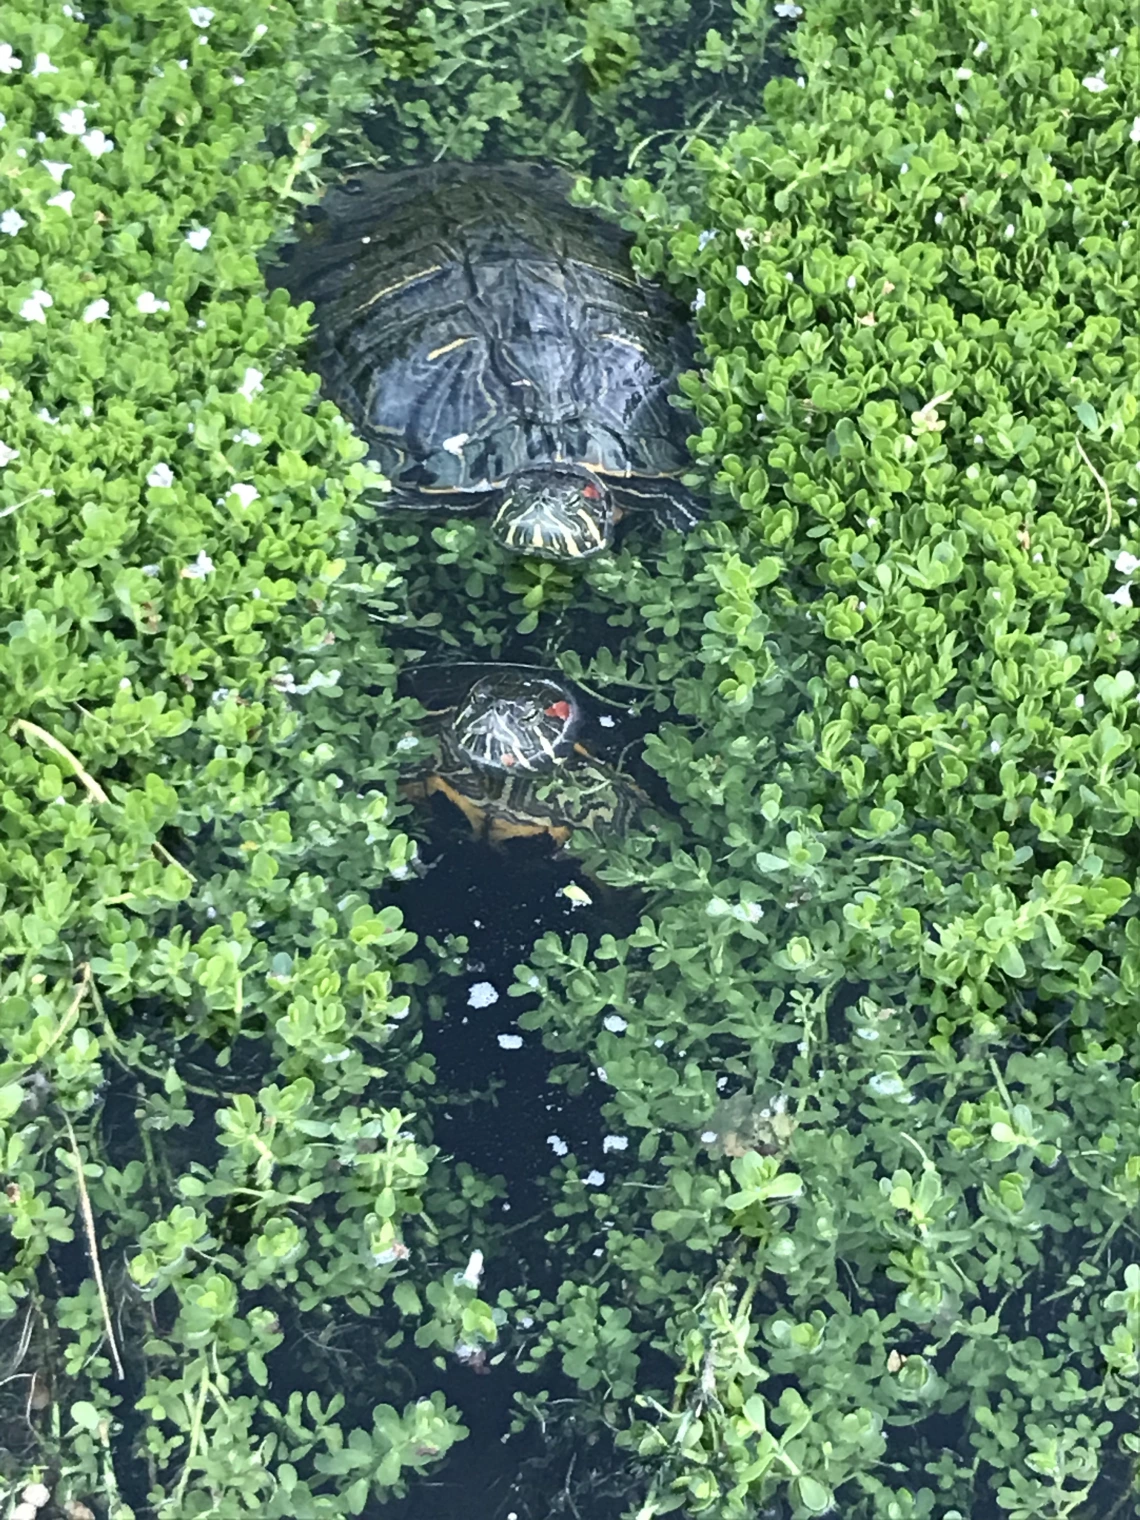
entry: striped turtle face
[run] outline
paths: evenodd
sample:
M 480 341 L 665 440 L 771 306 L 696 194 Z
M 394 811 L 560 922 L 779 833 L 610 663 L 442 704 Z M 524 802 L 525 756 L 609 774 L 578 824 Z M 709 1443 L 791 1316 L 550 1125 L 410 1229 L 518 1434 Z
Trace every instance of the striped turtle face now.
M 585 559 L 607 550 L 612 542 L 616 513 L 611 495 L 598 476 L 582 465 L 553 465 L 516 470 L 507 483 L 504 496 L 492 524 L 493 535 L 504 547 L 525 556 L 556 560 Z
M 549 771 L 571 753 L 580 718 L 576 703 L 565 688 L 544 678 L 506 671 L 478 680 L 461 704 L 454 719 L 454 738 L 459 749 L 474 765 L 509 772 Z

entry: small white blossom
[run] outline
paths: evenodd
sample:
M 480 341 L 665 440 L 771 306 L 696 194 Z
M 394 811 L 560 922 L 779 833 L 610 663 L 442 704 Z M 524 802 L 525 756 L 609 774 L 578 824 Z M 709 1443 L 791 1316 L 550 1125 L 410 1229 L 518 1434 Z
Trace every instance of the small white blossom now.
M 1134 144 L 1140 144 L 1140 114 L 1133 121 L 1129 134 L 1130 141 Z
M 889 101 L 894 99 L 894 92 L 889 86 L 884 89 L 884 98 Z
M 0 73 L 9 74 L 22 68 L 22 60 L 15 56 L 11 44 L 3 43 L 0 46 Z
M 1108 596 L 1108 600 L 1122 607 L 1132 607 L 1130 586 L 1126 584 L 1120 587 L 1116 592 Z
M 3 112 L 0 112 L 0 131 L 6 126 L 7 122 L 6 117 Z
M 781 3 L 775 4 L 774 9 L 775 15 L 784 19 L 793 19 L 803 14 L 803 9 L 798 5 L 787 0 L 781 0 Z
M 905 162 L 900 165 L 899 173 L 902 175 L 908 173 L 910 167 L 908 162 Z
M 1078 693 L 1074 698 L 1074 704 L 1079 710 L 1084 708 L 1085 703 L 1085 697 L 1083 693 Z
M 46 204 L 59 207 L 69 214 L 71 213 L 71 207 L 75 197 L 75 192 L 68 190 L 64 190 L 49 199 Z
M 589 1187 L 599 1187 L 603 1185 L 605 1181 L 605 1174 L 597 1169 L 592 1169 L 586 1176 L 584 1180 L 585 1185 Z
M 974 49 L 974 57 L 981 57 L 988 49 L 989 45 L 987 41 L 983 40 L 978 42 Z
M 243 428 L 239 433 L 235 435 L 236 441 L 239 441 L 250 446 L 256 446 L 260 444 L 262 440 L 262 436 L 253 429 Z
M 244 85 L 246 79 L 241 75 L 236 73 L 231 76 L 231 82 L 238 86 Z
M 212 235 L 211 229 L 199 227 L 192 230 L 185 235 L 185 242 L 196 251 L 201 251 L 205 249 Z
M 78 107 L 58 113 L 58 119 L 62 130 L 69 135 L 80 136 L 86 132 L 86 117 L 83 109 Z
M 702 251 L 717 235 L 716 229 L 710 230 L 705 229 L 700 232 L 698 238 L 698 249 Z
M 82 315 L 82 322 L 89 324 L 107 317 L 110 309 L 107 300 L 100 298 L 87 305 Z
M 193 26 L 200 29 L 207 28 L 214 18 L 215 12 L 207 7 L 189 7 L 188 15 Z
M 521 1048 L 523 1044 L 523 1040 L 521 1036 L 516 1034 L 502 1033 L 497 1035 L 497 1041 L 500 1047 L 505 1050 L 513 1050 Z
M 457 1280 L 473 1290 L 477 1290 L 482 1275 L 484 1263 L 484 1256 L 481 1250 L 474 1250 L 471 1254 L 466 1268 L 461 1274 L 457 1274 Z
M 741 284 L 746 286 L 750 284 L 752 279 L 751 273 L 746 265 L 740 264 L 736 266 L 736 278 Z
M 238 389 L 239 393 L 248 401 L 263 389 L 262 382 L 264 377 L 261 371 L 253 367 L 248 367 L 245 371 L 242 383 Z
M 252 484 L 244 483 L 238 483 L 230 488 L 229 494 L 237 496 L 243 508 L 248 508 L 255 500 L 259 499 L 259 492 Z
M 19 451 L 12 448 L 0 439 L 0 468 L 4 468 L 9 464 L 19 457 Z
M 1098 94 L 1104 91 L 1109 87 L 1101 74 L 1086 76 L 1082 81 L 1083 87 L 1090 91 L 1090 93 Z
M 568 1152 L 569 1148 L 566 1142 L 556 1135 L 547 1136 L 547 1143 L 558 1157 L 565 1156 Z
M 22 303 L 19 314 L 25 321 L 38 322 L 46 325 L 44 310 L 54 304 L 52 299 L 48 293 L 40 289 L 33 292 L 31 296 Z
M 161 311 L 170 311 L 170 305 L 168 301 L 158 299 L 152 291 L 144 291 L 137 297 L 136 306 L 140 313 L 151 314 Z
M 719 1138 L 718 1132 L 713 1130 L 706 1130 L 701 1133 L 700 1138 L 701 1142 L 707 1145 L 712 1144 L 717 1142 Z
M 174 475 L 169 465 L 165 462 L 160 462 L 153 467 L 147 477 L 147 485 L 154 488 L 170 488 L 174 482 Z
M 1005 227 L 1005 236 L 1007 239 L 1013 237 L 1015 232 L 1014 224 L 1011 222 Z
M 706 295 L 703 289 L 698 288 L 695 297 L 691 304 L 691 309 L 694 313 L 704 308 L 706 301 Z
M 613 1033 L 623 1033 L 628 1027 L 627 1021 L 619 1015 L 615 1014 L 610 1014 L 605 1017 L 603 1021 L 604 1028 Z
M 858 677 L 854 674 L 849 676 L 848 683 L 850 689 L 858 689 L 860 685 Z
M 628 1149 L 628 1137 L 616 1135 L 606 1135 L 603 1139 L 603 1152 L 620 1151 L 624 1151 Z
M 51 425 L 58 425 L 59 419 L 57 416 L 53 416 L 47 408 L 43 406 L 36 415 L 39 419 Z
M 1140 559 L 1125 550 L 1121 550 L 1114 563 L 1114 568 L 1123 575 L 1130 576 L 1140 567 Z
M 58 185 L 62 184 L 63 174 L 73 166 L 69 163 L 44 159 L 39 166 L 48 172 Z
M 499 998 L 499 994 L 496 988 L 489 982 L 484 981 L 474 984 L 469 990 L 467 1006 L 478 1009 L 490 1006 L 497 1002 Z
M 14 209 L 7 209 L 0 216 L 0 232 L 14 237 L 27 223 L 25 219 Z
M 944 218 L 944 214 L 941 210 L 935 214 L 934 221 L 936 225 L 942 225 Z
M 966 67 L 959 67 L 956 71 L 956 78 L 960 81 L 965 81 L 972 78 L 973 71 Z
M 80 137 L 81 144 L 93 157 L 98 158 L 109 152 L 113 151 L 115 145 L 113 140 L 109 138 L 99 129 L 94 129 Z
M 198 579 L 203 578 L 215 569 L 214 563 L 204 551 L 200 551 L 193 565 L 183 567 L 180 575 L 184 578 Z
M 1000 742 L 995 739 L 990 741 L 990 746 L 989 746 L 991 754 L 996 754 L 1000 752 Z
M 849 275 L 846 282 L 848 290 L 854 290 L 857 284 L 857 280 L 855 275 Z
M 44 52 L 40 52 L 35 55 L 34 65 L 30 72 L 29 77 L 34 77 L 42 75 L 59 73 L 58 68 L 51 63 L 50 56 Z

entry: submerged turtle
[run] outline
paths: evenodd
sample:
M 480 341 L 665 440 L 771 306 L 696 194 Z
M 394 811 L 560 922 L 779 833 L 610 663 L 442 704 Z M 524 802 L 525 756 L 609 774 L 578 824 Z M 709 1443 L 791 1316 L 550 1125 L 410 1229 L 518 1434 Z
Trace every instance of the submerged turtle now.
M 628 264 L 628 237 L 601 217 L 567 202 L 570 176 L 541 164 L 444 164 L 388 174 L 371 171 L 324 197 L 317 228 L 270 279 L 315 306 L 314 362 L 328 394 L 349 417 L 393 487 L 388 507 L 491 515 L 495 539 L 516 553 L 557 560 L 587 558 L 610 547 L 616 522 L 627 513 L 648 512 L 660 526 L 687 528 L 698 518 L 698 503 L 679 478 L 689 464 L 686 421 L 667 399 L 681 371 L 692 364 L 694 348 L 685 310 L 665 290 L 638 280 Z
M 438 742 L 438 760 L 400 788 L 409 800 L 424 800 L 439 792 L 463 812 L 476 836 L 496 844 L 511 838 L 547 835 L 560 847 L 575 829 L 586 829 L 598 836 L 622 837 L 648 798 L 625 774 L 594 757 L 578 739 L 584 715 L 572 691 L 555 679 L 521 668 L 495 667 L 466 686 L 458 700 L 428 708 L 424 731 Z

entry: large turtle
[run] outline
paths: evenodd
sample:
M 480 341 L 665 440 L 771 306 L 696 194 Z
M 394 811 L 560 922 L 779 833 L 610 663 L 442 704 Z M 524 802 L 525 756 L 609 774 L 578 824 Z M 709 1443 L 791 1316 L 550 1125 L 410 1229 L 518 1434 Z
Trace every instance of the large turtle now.
M 556 678 L 523 667 L 488 667 L 472 681 L 470 671 L 457 699 L 426 708 L 425 734 L 437 740 L 438 756 L 400 787 L 409 800 L 423 800 L 440 793 L 463 812 L 476 836 L 496 845 L 512 838 L 548 835 L 560 848 L 576 829 L 585 829 L 600 838 L 623 836 L 648 798 L 626 775 L 593 756 L 578 739 L 583 714 L 575 695 Z
M 393 173 L 368 172 L 324 196 L 315 230 L 295 246 L 286 267 L 270 277 L 298 299 L 315 303 L 313 359 L 326 393 L 345 411 L 394 489 L 388 507 L 491 515 L 494 538 L 514 552 L 555 560 L 584 559 L 609 548 L 617 521 L 628 513 L 648 513 L 662 526 L 686 528 L 698 517 L 698 501 L 679 479 L 689 464 L 686 420 L 668 401 L 679 373 L 694 362 L 686 311 L 665 290 L 637 279 L 627 260 L 629 238 L 599 215 L 568 204 L 569 175 L 536 163 L 502 165 L 443 164 Z

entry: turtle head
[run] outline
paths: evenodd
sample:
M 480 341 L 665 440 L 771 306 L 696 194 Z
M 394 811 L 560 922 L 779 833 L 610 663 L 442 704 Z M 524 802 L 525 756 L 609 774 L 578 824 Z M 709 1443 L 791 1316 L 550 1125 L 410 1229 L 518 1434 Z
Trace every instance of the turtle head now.
M 534 772 L 552 769 L 571 753 L 581 716 L 576 702 L 565 688 L 549 679 L 514 671 L 502 671 L 476 681 L 460 705 L 454 720 L 454 738 L 459 749 L 473 764 L 498 770 Z
M 552 464 L 517 469 L 509 478 L 492 525 L 493 536 L 505 547 L 525 556 L 556 560 L 572 560 L 592 557 L 611 547 L 617 512 L 611 493 L 596 473 L 582 465 Z

